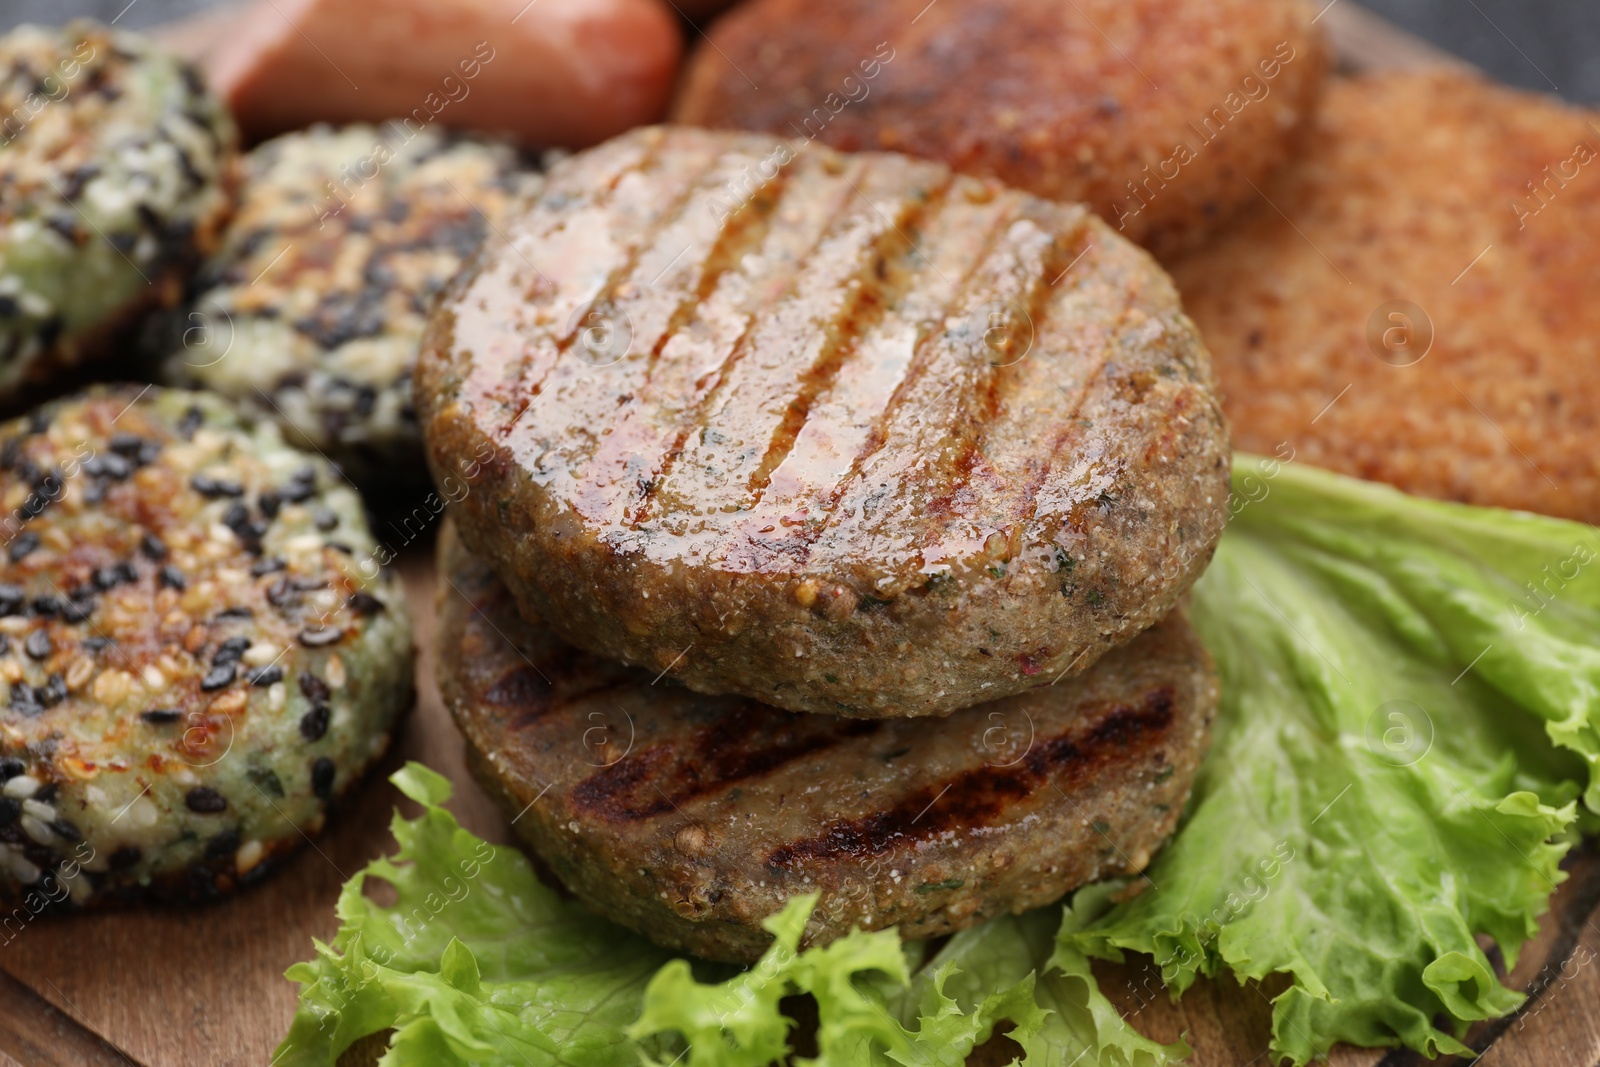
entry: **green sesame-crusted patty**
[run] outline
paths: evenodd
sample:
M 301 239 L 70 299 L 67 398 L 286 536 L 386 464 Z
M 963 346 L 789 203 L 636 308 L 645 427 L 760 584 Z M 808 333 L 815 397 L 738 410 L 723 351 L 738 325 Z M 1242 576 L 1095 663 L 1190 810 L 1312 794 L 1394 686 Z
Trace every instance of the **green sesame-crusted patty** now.
M 211 250 L 231 205 L 236 135 L 222 102 L 206 90 L 193 69 L 140 36 L 77 20 L 64 28 L 21 27 L 0 38 L 0 397 L 100 352 L 148 308 L 176 303 L 191 267 Z
M 202 270 L 200 292 L 166 367 L 167 381 L 215 390 L 239 399 L 281 422 L 291 439 L 312 444 L 363 477 L 398 462 L 420 477 L 420 434 L 411 402 L 411 377 L 421 331 L 434 296 L 506 217 L 514 201 L 536 189 L 539 175 L 508 144 L 390 122 L 382 126 L 317 127 L 267 141 L 246 156 L 242 201 L 217 257 Z
M 285 445 L 275 424 L 241 418 L 227 401 L 202 393 L 126 386 L 92 389 L 0 426 L 0 900 L 95 902 L 130 897 L 205 898 L 263 874 L 271 860 L 321 828 L 327 807 L 381 754 L 412 693 L 411 625 L 400 582 L 372 562 L 373 542 L 356 492 L 325 463 Z

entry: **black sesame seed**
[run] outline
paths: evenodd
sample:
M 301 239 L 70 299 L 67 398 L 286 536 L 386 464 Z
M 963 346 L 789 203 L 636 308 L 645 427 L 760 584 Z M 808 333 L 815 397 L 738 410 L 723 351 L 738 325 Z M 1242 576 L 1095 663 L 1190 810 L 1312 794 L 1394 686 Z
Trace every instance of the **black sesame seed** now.
M 153 534 L 145 533 L 141 540 L 140 550 L 146 558 L 154 562 L 159 562 L 167 558 L 168 551 L 163 542 Z
M 311 775 L 313 792 L 319 799 L 327 800 L 331 795 L 335 779 L 336 769 L 333 760 L 327 757 L 320 757 L 312 765 Z
M 324 507 L 319 507 L 313 510 L 313 522 L 321 532 L 330 532 L 339 526 L 340 520 L 338 514 L 331 509 Z
M 23 610 L 26 599 L 24 592 L 19 586 L 8 584 L 0 584 L 0 616 L 7 616 L 20 614 Z
M 40 704 L 34 689 L 25 682 L 18 681 L 13 683 L 11 687 L 9 706 L 12 711 L 26 718 L 33 718 L 43 713 L 44 707 Z
M 326 704 L 331 698 L 331 690 L 325 681 L 308 671 L 302 671 L 298 677 L 298 686 L 303 695 L 314 704 Z
M 13 799 L 5 798 L 0 798 L 0 828 L 12 826 L 18 819 L 22 810 L 19 802 Z
M 108 863 L 113 870 L 119 871 L 128 869 L 138 864 L 142 859 L 142 852 L 139 847 L 130 845 L 119 847 L 108 856 Z
M 39 547 L 39 536 L 30 530 L 21 534 L 14 539 L 8 549 L 9 558 L 13 563 L 19 562 Z
M 0 655 L 5 655 L 10 653 L 10 639 L 5 635 L 0 633 Z
M 60 616 L 64 622 L 77 623 L 85 621 L 93 614 L 94 602 L 89 594 L 84 593 L 60 606 Z
M 225 687 L 234 681 L 237 671 L 236 664 L 230 661 L 212 667 L 200 682 L 201 691 L 213 691 Z
M 165 587 L 181 591 L 187 588 L 187 580 L 181 571 L 175 566 L 169 564 L 162 567 L 159 577 L 160 584 Z
M 235 530 L 236 535 L 245 549 L 253 555 L 260 556 L 263 551 L 261 540 L 267 530 L 266 524 L 259 521 L 253 521 L 244 524 Z
M 23 441 L 19 436 L 5 440 L 4 446 L 0 446 L 0 470 L 12 470 L 21 458 Z M 0 311 L 0 316 L 4 316 L 4 312 Z
M 260 687 L 266 687 L 274 684 L 282 680 L 284 673 L 282 666 L 274 664 L 247 672 L 247 680 L 251 686 Z
M 250 574 L 254 577 L 260 577 L 286 569 L 286 563 L 280 557 L 265 557 L 253 563 Z
M 284 502 L 297 503 L 302 503 L 316 494 L 315 471 L 308 467 L 297 472 L 279 493 Z
M 26 499 L 19 510 L 25 520 L 36 518 L 43 513 L 48 506 L 55 498 L 37 491 Z
M 177 426 L 178 433 L 186 440 L 191 439 L 196 430 L 204 423 L 204 415 L 198 405 L 192 405 L 187 410 Z
M 236 663 L 245 651 L 251 647 L 252 642 L 249 638 L 241 636 L 229 638 L 221 643 L 213 657 L 212 662 L 213 666 L 218 666 L 230 663 Z
M 68 691 L 62 675 L 53 672 L 49 677 L 45 686 L 34 688 L 35 700 L 44 708 L 52 707 L 68 697 Z
M 75 246 L 78 242 L 78 219 L 64 211 L 51 211 L 50 218 L 45 218 L 45 225 Z M 17 303 L 8 296 L 5 301 L 11 301 L 12 306 Z
M 50 829 L 67 841 L 76 842 L 83 840 L 82 834 L 75 825 L 65 819 L 59 818 L 49 824 Z
M 343 630 L 337 627 L 319 627 L 307 627 L 300 631 L 297 636 L 300 643 L 304 646 L 310 648 L 328 647 L 340 641 L 343 636 Z
M 283 502 L 282 497 L 276 490 L 268 490 L 260 493 L 257 499 L 257 505 L 262 514 L 270 519 L 277 518 Z
M 205 852 L 207 858 L 214 859 L 222 858 L 236 853 L 242 842 L 241 836 L 238 831 L 229 829 L 219 834 L 208 843 Z
M 253 619 L 254 613 L 251 608 L 242 606 L 235 606 L 223 610 L 214 617 L 218 620 L 239 619 Z
M 119 562 L 115 567 L 121 581 L 125 583 L 132 583 L 138 581 L 138 572 L 134 564 L 131 560 Z
M 266 592 L 267 599 L 272 606 L 281 608 L 292 602 L 295 598 L 290 583 L 286 577 L 280 577 L 269 586 Z
M 62 602 L 53 596 L 41 596 L 33 599 L 31 603 L 31 611 L 35 616 L 47 618 L 59 615 L 62 609 Z
M 106 493 L 106 486 L 104 482 L 94 481 L 84 487 L 82 499 L 86 504 L 97 505 L 104 501 Z
M 125 480 L 131 475 L 133 467 L 129 460 L 114 453 L 95 456 L 83 464 L 83 471 L 92 476 L 105 478 L 115 481 Z
M 243 495 L 244 490 L 242 485 L 235 481 L 214 478 L 206 475 L 195 475 L 190 481 L 190 487 L 203 496 L 209 499 L 215 499 L 223 497 L 239 497 Z
M 376 598 L 364 592 L 355 592 L 349 599 L 347 603 L 349 608 L 358 614 L 368 616 L 378 614 L 386 610 L 385 604 Z
M 309 742 L 315 742 L 320 740 L 326 735 L 330 721 L 330 709 L 325 705 L 317 705 L 312 708 L 301 718 L 299 726 L 300 731 L 305 740 Z
M 345 542 L 332 540 L 324 541 L 325 547 L 336 550 L 344 554 L 353 556 L 355 554 L 352 546 Z
M 146 440 L 140 449 L 136 461 L 142 466 L 148 466 L 154 464 L 160 457 L 162 446 L 159 442 L 152 440 Z
M 250 516 L 248 508 L 242 502 L 234 501 L 224 512 L 220 521 L 226 526 L 237 533 L 242 528 L 248 525 Z
M 93 583 L 102 590 L 109 590 L 116 587 L 123 579 L 121 572 L 115 567 L 107 567 L 96 568 L 93 574 Z
M 131 460 L 138 458 L 141 450 L 145 443 L 144 439 L 134 434 L 126 432 L 117 432 L 112 435 L 109 444 L 112 452 Z
M 140 718 L 146 723 L 153 726 L 164 726 L 174 724 L 181 720 L 183 716 L 180 710 L 161 708 L 159 709 L 150 709 L 140 713 Z
M 59 792 L 59 785 L 55 783 L 48 783 L 39 789 L 35 794 L 35 799 L 42 803 L 53 803 Z
M 205 786 L 199 786 L 190 790 L 186 796 L 186 805 L 193 812 L 200 814 L 219 814 L 227 810 L 228 805 L 224 797 L 215 790 Z
M 54 651 L 53 644 L 47 632 L 42 629 L 37 629 L 28 635 L 24 643 L 24 649 L 29 657 L 36 660 L 43 660 L 49 658 Z
M 111 640 L 101 636 L 95 635 L 84 639 L 81 644 L 84 649 L 92 653 L 97 653 L 114 644 Z
M 297 576 L 290 579 L 292 587 L 301 592 L 307 592 L 319 590 L 327 587 L 329 583 L 326 579 L 309 576 Z
M 8 781 L 12 778 L 22 775 L 27 769 L 26 764 L 20 760 L 12 758 L 0 760 L 0 782 Z

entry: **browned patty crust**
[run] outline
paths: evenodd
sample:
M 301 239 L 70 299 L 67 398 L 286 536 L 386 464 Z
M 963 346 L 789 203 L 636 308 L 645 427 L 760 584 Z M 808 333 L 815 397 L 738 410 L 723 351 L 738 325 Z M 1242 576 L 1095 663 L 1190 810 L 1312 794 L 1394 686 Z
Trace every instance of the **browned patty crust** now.
M 1164 255 L 1196 244 L 1238 208 L 1258 198 L 1253 188 L 1294 155 L 1300 129 L 1315 111 L 1328 59 L 1311 6 L 1298 0 L 1078 0 L 943 0 L 750 0 L 719 20 L 690 61 L 673 121 L 722 128 L 741 128 L 811 138 L 847 151 L 890 150 L 946 162 L 964 173 L 994 177 L 1044 197 L 1086 202 L 1127 236 Z
M 1265 191 L 1272 200 L 1213 245 L 1172 268 L 1185 302 L 1211 347 L 1240 447 L 1266 452 L 1288 441 L 1301 460 L 1434 497 L 1600 522 L 1600 454 L 1596 451 L 1600 353 L 1600 245 L 1600 124 L 1594 114 L 1458 74 L 1387 74 L 1334 83 L 1307 157 Z
M 758 924 L 796 893 L 821 893 L 805 939 L 822 944 L 852 930 L 897 926 L 909 939 L 947 934 L 993 916 L 1048 904 L 1079 884 L 1142 869 L 1173 828 L 1207 742 L 1218 690 L 1209 659 L 1180 609 L 1076 678 L 929 722 L 856 720 L 788 713 L 739 698 L 705 696 L 563 645 L 544 624 L 520 618 L 513 599 L 487 566 L 470 558 L 449 526 L 441 539 L 438 626 L 440 682 L 446 703 L 466 737 L 471 768 L 528 843 L 572 891 L 600 912 L 670 947 L 713 959 L 753 961 L 771 939 Z
M 445 294 L 424 338 L 415 392 L 432 468 L 442 478 L 465 456 L 495 455 L 461 503 L 463 537 L 510 585 L 524 608 L 580 648 L 674 676 L 701 692 L 734 692 L 785 708 L 861 717 L 943 714 L 1080 671 L 1166 614 L 1205 566 L 1226 516 L 1229 445 L 1204 348 L 1160 268 L 1080 205 L 1055 204 L 899 154 L 843 155 L 759 136 L 656 127 L 632 133 L 554 167 L 541 200 Z M 719 198 L 739 176 L 756 176 L 744 202 L 730 211 Z

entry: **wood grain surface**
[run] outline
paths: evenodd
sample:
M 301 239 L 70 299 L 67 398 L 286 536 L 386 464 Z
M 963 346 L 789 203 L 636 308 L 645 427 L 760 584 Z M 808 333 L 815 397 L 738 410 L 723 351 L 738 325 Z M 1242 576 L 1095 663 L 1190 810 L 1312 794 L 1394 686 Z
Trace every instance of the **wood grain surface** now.
M 360 865 L 394 846 L 386 828 L 399 794 L 383 779 L 405 759 L 420 759 L 458 783 L 453 809 L 468 828 L 498 843 L 513 839 L 503 819 L 466 775 L 461 743 L 434 688 L 432 655 L 433 579 L 428 546 L 419 546 L 401 561 L 418 628 L 419 704 L 398 735 L 395 749 L 318 840 L 299 851 L 275 876 L 231 899 L 208 907 L 118 912 L 36 920 L 0 949 L 0 1067 L 256 1067 L 268 1063 L 292 1016 L 296 989 L 281 973 L 310 954 L 311 938 L 330 938 L 337 928 L 333 908 L 340 886 Z M 1538 940 L 1528 946 L 1508 982 L 1531 993 L 1519 1015 L 1479 1026 L 1468 1037 L 1486 1067 L 1597 1067 L 1600 1047 L 1600 860 L 1587 848 L 1569 859 L 1570 878 L 1556 894 Z M 1160 988 L 1146 959 L 1096 969 L 1104 990 L 1141 1031 L 1165 1041 L 1185 1035 L 1195 1050 L 1193 1067 L 1266 1067 L 1271 989 L 1225 981 L 1200 983 L 1175 1005 Z M 1346 70 L 1461 62 L 1393 28 L 1345 0 L 1335 0 L 1323 17 Z M 202 17 L 165 34 L 173 46 L 197 56 L 230 27 L 229 11 Z M 1417 1067 L 1426 1061 L 1410 1053 L 1335 1048 L 1329 1060 L 1336 1067 Z M 1003 1038 L 974 1056 L 973 1063 L 1004 1064 L 1010 1057 Z M 382 1049 L 375 1041 L 345 1060 L 370 1063 Z

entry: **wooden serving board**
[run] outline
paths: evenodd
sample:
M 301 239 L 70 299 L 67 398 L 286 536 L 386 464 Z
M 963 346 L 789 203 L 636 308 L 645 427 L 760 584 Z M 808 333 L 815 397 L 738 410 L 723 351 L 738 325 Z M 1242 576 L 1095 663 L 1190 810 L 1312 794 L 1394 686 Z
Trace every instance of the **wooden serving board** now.
M 395 749 L 318 840 L 302 850 L 275 876 L 229 900 L 203 908 L 132 911 L 37 920 L 8 942 L 0 932 L 0 1067 L 258 1067 L 268 1063 L 294 1012 L 296 988 L 281 976 L 288 966 L 309 956 L 312 938 L 332 939 L 337 927 L 333 909 L 340 887 L 362 864 L 394 847 L 386 829 L 394 806 L 403 802 L 385 778 L 406 759 L 422 760 L 458 784 L 453 808 L 466 827 L 500 844 L 513 840 L 507 824 L 466 773 L 461 743 L 434 686 L 432 635 L 434 583 L 429 546 L 419 546 L 402 561 L 419 641 L 418 705 L 398 736 Z M 1600 948 L 1600 857 L 1587 848 L 1569 860 L 1570 878 L 1555 895 L 1551 912 L 1507 981 L 1533 994 L 1520 1015 L 1476 1028 L 1469 1037 L 1486 1067 L 1596 1067 L 1600 1058 L 1600 967 L 1590 966 Z M 1272 987 L 1201 982 L 1174 1006 L 1161 990 L 1146 959 L 1125 966 L 1096 967 L 1102 987 L 1141 1031 L 1167 1042 L 1184 1034 L 1195 1050 L 1193 1067 L 1266 1067 Z M 1334 0 L 1322 16 L 1346 69 L 1464 64 L 1370 15 L 1348 0 Z M 196 58 L 232 29 L 237 9 L 221 9 L 169 29 L 167 40 Z M 1426 1061 L 1408 1052 L 1384 1053 L 1340 1047 L 1329 1058 L 1334 1067 L 1412 1067 Z M 1001 1038 L 973 1059 L 1004 1064 L 1010 1057 Z M 347 1053 L 347 1062 L 372 1062 L 374 1048 Z

